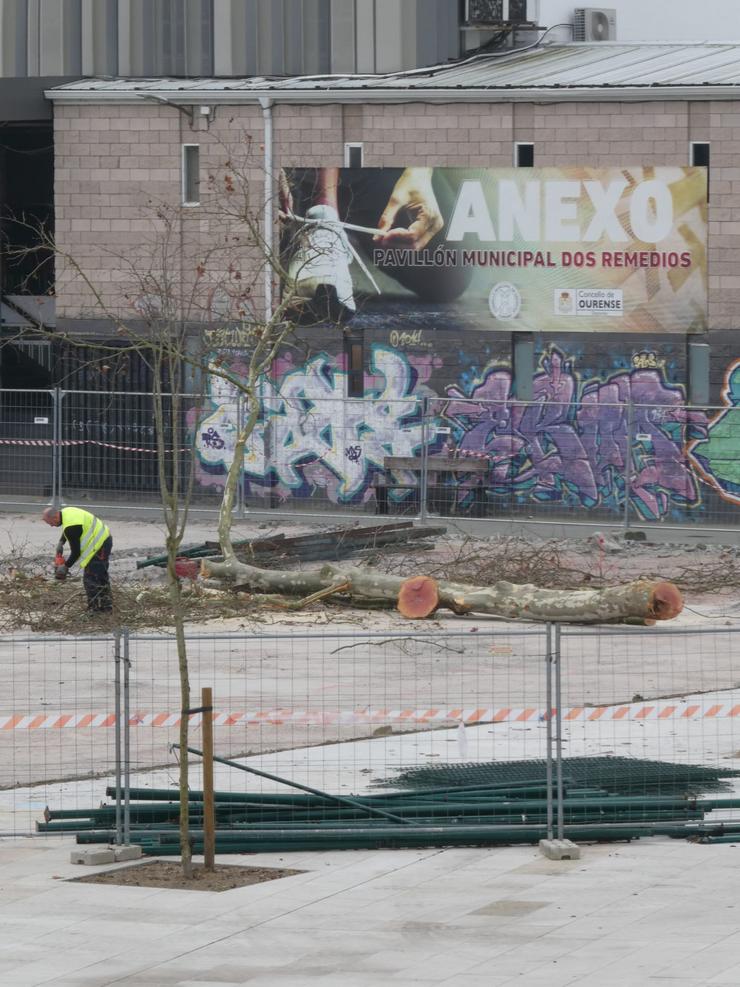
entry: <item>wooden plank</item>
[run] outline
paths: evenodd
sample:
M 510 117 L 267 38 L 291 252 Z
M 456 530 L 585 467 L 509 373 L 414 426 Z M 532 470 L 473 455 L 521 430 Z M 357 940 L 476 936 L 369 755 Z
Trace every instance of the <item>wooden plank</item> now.
M 213 772 L 213 709 L 212 688 L 202 687 L 202 725 L 203 747 L 202 765 L 203 771 L 203 835 L 204 869 L 210 872 L 215 871 L 215 818 Z
M 416 527 L 410 524 L 402 531 L 387 530 L 385 526 L 376 526 L 377 534 L 367 534 L 364 538 L 346 542 L 337 539 L 328 545 L 301 545 L 292 550 L 287 544 L 284 550 L 269 554 L 256 553 L 253 562 L 258 563 L 270 561 L 279 562 L 288 559 L 299 559 L 306 561 L 326 560 L 333 559 L 339 560 L 346 558 L 360 550 L 372 550 L 391 545 L 406 545 L 409 541 L 445 535 L 447 528 L 439 526 Z
M 445 529 L 424 529 L 416 528 L 413 521 L 397 521 L 392 523 L 352 527 L 348 526 L 321 532 L 289 537 L 282 533 L 260 539 L 236 541 L 233 546 L 241 557 L 254 562 L 283 561 L 287 559 L 312 560 L 345 558 L 357 551 L 425 537 L 425 532 L 444 533 Z M 220 544 L 215 541 L 207 541 L 201 545 L 192 547 L 182 552 L 183 557 L 198 558 L 220 556 Z M 165 555 L 136 563 L 139 568 L 145 565 L 164 565 Z
M 373 525 L 361 527 L 344 527 L 327 531 L 294 536 L 287 536 L 283 533 L 268 538 L 252 540 L 243 540 L 234 542 L 234 550 L 247 549 L 257 553 L 265 551 L 274 551 L 282 552 L 303 545 L 332 544 L 338 541 L 343 542 L 362 541 L 367 537 L 381 532 L 398 531 L 412 527 L 414 522 L 407 521 L 395 523 Z M 220 550 L 219 542 L 209 541 L 204 544 L 207 549 Z

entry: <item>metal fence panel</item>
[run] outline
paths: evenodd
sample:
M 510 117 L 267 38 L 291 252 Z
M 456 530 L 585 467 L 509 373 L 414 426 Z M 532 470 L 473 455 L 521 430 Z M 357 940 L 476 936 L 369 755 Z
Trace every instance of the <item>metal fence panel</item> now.
M 37 635 L 32 637 L 0 636 L 0 673 L 3 685 L 0 702 L 0 832 L 28 832 L 41 819 L 51 796 L 67 791 L 72 802 L 95 804 L 100 801 L 99 776 L 114 776 L 116 767 L 114 640 L 112 636 L 64 638 Z
M 227 757 L 257 755 L 330 790 L 358 790 L 400 768 L 428 761 L 479 760 L 483 757 L 543 756 L 545 727 L 536 721 L 525 729 L 510 731 L 515 710 L 544 710 L 545 629 L 529 631 L 380 633 L 316 631 L 269 635 L 189 636 L 188 643 L 194 706 L 203 686 L 213 687 L 215 709 L 214 734 L 217 753 Z M 136 634 L 130 640 L 132 663 L 131 707 L 138 726 L 132 730 L 132 769 L 138 773 L 167 762 L 167 744 L 176 741 L 179 692 L 175 646 L 171 639 Z M 245 779 L 227 770 L 220 773 L 219 785 L 244 791 Z M 342 745 L 360 738 L 369 739 L 369 745 L 355 750 Z M 194 737 L 200 736 L 200 718 L 193 720 Z
M 299 631 L 292 633 L 187 635 L 192 710 L 197 709 L 202 687 L 213 689 L 215 753 L 261 772 L 343 797 L 408 789 L 422 813 L 425 788 L 476 783 L 476 778 L 533 779 L 557 800 L 525 808 L 493 808 L 506 824 L 553 824 L 560 833 L 581 817 L 580 798 L 600 803 L 590 831 L 668 821 L 740 822 L 740 806 L 702 809 L 702 799 L 740 799 L 737 724 L 740 708 L 736 655 L 740 628 L 694 629 L 553 628 L 505 628 L 483 631 L 466 626 L 458 631 L 369 632 Z M 121 840 L 126 838 L 125 790 L 158 790 L 157 801 L 174 800 L 179 776 L 180 675 L 173 637 L 123 632 L 119 635 L 80 638 L 0 637 L 4 685 L 0 711 L 0 832 L 30 832 L 47 807 L 67 812 L 115 804 L 115 782 L 124 786 L 123 810 L 114 816 Z M 218 764 L 216 789 L 260 805 L 291 794 L 289 785 Z M 491 809 L 457 799 L 448 794 L 450 817 L 490 813 Z M 189 713 L 191 747 L 202 749 L 203 712 Z M 202 788 L 200 759 L 192 755 L 190 790 Z M 713 771 L 717 792 L 696 783 L 697 769 Z M 305 805 L 286 810 L 293 822 L 301 822 Z M 260 811 L 260 822 L 270 823 L 275 805 Z M 327 819 L 348 808 L 331 806 Z
M 58 404 L 54 390 L 29 391 L 0 389 L 0 495 L 24 498 L 51 498 L 55 489 L 55 476 L 54 457 L 56 448 Z
M 689 524 L 694 523 L 737 524 L 736 512 L 723 499 L 712 470 L 721 469 L 719 453 L 708 466 L 706 447 L 707 426 L 713 411 L 682 406 L 671 391 L 660 405 L 637 404 L 627 400 L 606 402 L 601 394 L 586 392 L 578 404 L 549 397 L 533 402 L 430 398 L 427 409 L 428 457 L 445 457 L 450 465 L 429 478 L 428 511 L 438 514 L 519 519 L 576 520 L 620 525 L 660 523 Z
M 419 476 L 416 470 L 386 470 L 386 460 L 396 457 L 419 457 L 421 453 L 423 425 L 420 401 L 378 398 L 372 400 L 318 396 L 314 386 L 310 400 L 301 393 L 282 392 L 265 399 L 263 430 L 258 428 L 251 443 L 256 468 L 245 466 L 245 482 L 251 507 L 267 500 L 269 506 L 285 509 L 351 513 L 375 513 L 378 509 L 378 481 L 389 480 L 383 513 L 410 516 L 419 514 Z M 261 449 L 266 449 L 264 461 L 259 458 Z
M 664 388 L 659 403 L 638 403 L 615 387 L 585 390 L 577 402 L 568 398 L 567 382 L 533 402 L 468 398 L 451 390 L 447 396 L 340 398 L 319 376 L 307 390 L 299 379 L 278 393 L 264 383 L 258 419 L 247 444 L 235 511 L 259 510 L 322 516 L 386 515 L 590 523 L 618 527 L 687 526 L 737 530 L 740 513 L 740 477 L 736 469 L 740 424 L 734 404 L 711 408 L 687 407 L 677 389 Z M 159 508 L 159 470 L 151 392 L 48 390 L 2 390 L 0 397 L 0 497 L 12 503 L 59 497 L 71 502 L 83 496 L 91 505 L 142 508 Z M 165 470 L 171 472 L 177 448 L 183 479 L 194 456 L 194 507 L 217 511 L 239 428 L 247 418 L 246 399 L 230 384 L 211 384 L 207 396 L 181 394 L 166 437 Z M 496 393 L 495 380 L 489 380 L 489 393 Z
M 159 489 L 157 448 L 151 395 L 95 392 L 89 391 L 64 391 L 62 401 L 61 431 L 62 445 L 62 488 L 66 497 L 72 500 L 93 490 L 101 492 L 106 498 L 119 496 L 127 498 L 141 494 L 156 495 Z M 169 447 L 172 443 L 172 436 L 168 434 L 165 441 Z
M 566 775 L 568 758 L 602 758 L 591 774 L 598 788 L 600 769 L 605 782 L 616 770 L 616 759 L 629 758 L 635 765 L 625 783 L 625 795 L 639 795 L 656 769 L 649 762 L 668 762 L 675 770 L 662 772 L 663 793 L 678 791 L 685 794 L 695 791 L 692 767 L 701 766 L 720 771 L 739 769 L 740 731 L 740 683 L 740 628 L 684 628 L 664 627 L 648 630 L 603 627 L 588 629 L 565 626 L 558 628 L 558 647 L 560 702 L 556 701 L 559 712 L 559 728 Z M 709 814 L 708 819 L 740 819 L 740 807 Z M 740 779 L 729 779 L 729 796 L 740 797 Z M 656 794 L 661 792 L 658 778 Z
M 213 688 L 215 751 L 220 756 L 243 759 L 263 770 L 336 793 L 370 791 L 374 782 L 392 782 L 399 771 L 431 764 L 463 765 L 470 762 L 544 757 L 546 752 L 545 677 L 546 636 L 544 628 L 531 630 L 389 633 L 311 631 L 288 634 L 189 635 L 187 641 L 191 686 L 190 708 L 198 707 L 202 686 Z M 171 745 L 178 742 L 181 704 L 176 646 L 171 636 L 124 633 L 123 655 L 130 659 L 127 690 L 125 673 L 118 723 L 124 723 L 124 740 L 117 743 L 115 639 L 111 638 L 47 639 L 0 639 L 6 678 L 5 700 L 0 711 L 0 793 L 1 831 L 28 832 L 43 816 L 44 807 L 74 809 L 97 807 L 119 773 L 136 787 L 176 789 L 179 769 Z M 247 778 L 240 772 L 219 765 L 216 774 L 216 788 L 230 793 L 288 791 L 285 786 Z M 202 713 L 190 716 L 191 745 L 201 747 Z M 191 789 L 202 787 L 199 758 L 192 758 Z

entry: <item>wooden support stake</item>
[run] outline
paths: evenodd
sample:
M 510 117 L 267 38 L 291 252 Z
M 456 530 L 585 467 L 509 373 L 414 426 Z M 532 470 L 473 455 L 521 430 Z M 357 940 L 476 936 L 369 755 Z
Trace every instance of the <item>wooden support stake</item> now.
M 202 706 L 203 766 L 203 831 L 204 869 L 211 872 L 215 871 L 215 817 L 213 771 L 213 731 L 212 688 L 202 688 Z

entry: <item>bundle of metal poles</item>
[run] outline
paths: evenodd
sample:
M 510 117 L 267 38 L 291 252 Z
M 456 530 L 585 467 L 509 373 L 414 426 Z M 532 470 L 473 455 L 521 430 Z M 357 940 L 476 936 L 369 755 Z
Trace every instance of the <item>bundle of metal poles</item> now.
M 545 779 L 351 796 L 306 793 L 214 792 L 216 852 L 223 853 L 354 848 L 482 845 L 534 843 L 547 836 L 552 804 Z M 740 798 L 614 794 L 602 789 L 585 789 L 566 779 L 563 803 L 565 835 L 574 840 L 628 840 L 645 836 L 660 835 L 717 839 L 740 832 L 740 824 L 706 822 L 706 812 L 740 808 Z M 169 789 L 131 789 L 130 794 L 130 839 L 152 855 L 179 853 L 179 792 Z M 79 843 L 107 843 L 115 840 L 115 804 L 86 809 L 48 810 L 38 828 L 42 832 L 77 832 Z M 193 852 L 202 852 L 204 807 L 203 792 L 188 793 Z
M 367 823 L 359 826 L 323 828 L 312 826 L 266 830 L 259 827 L 249 831 L 217 831 L 215 851 L 219 854 L 226 854 L 351 849 L 379 849 L 398 848 L 535 844 L 547 834 L 546 827 L 465 825 L 417 826 L 409 827 Z M 623 841 L 652 836 L 668 836 L 674 838 L 686 838 L 701 842 L 740 842 L 740 824 L 643 824 L 631 823 L 617 826 L 565 825 L 564 836 L 576 842 Z M 132 833 L 131 842 L 141 845 L 145 854 L 157 856 L 178 855 L 180 851 L 179 834 L 173 830 L 168 832 Z M 197 830 L 191 833 L 192 850 L 197 854 L 203 852 L 203 833 Z M 93 840 L 94 833 L 80 833 L 77 842 L 111 842 L 112 834 L 99 834 L 105 838 Z

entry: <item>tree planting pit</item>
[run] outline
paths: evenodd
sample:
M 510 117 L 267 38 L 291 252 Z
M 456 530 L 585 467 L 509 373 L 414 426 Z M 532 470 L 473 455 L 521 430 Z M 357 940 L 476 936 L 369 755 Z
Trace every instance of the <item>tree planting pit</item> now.
M 153 860 L 142 863 L 72 879 L 76 883 L 85 883 L 183 890 L 221 892 L 307 872 L 293 869 L 250 866 L 226 865 L 217 865 L 214 872 L 205 871 L 203 864 L 193 864 L 193 878 L 184 878 L 181 863 L 174 861 Z

